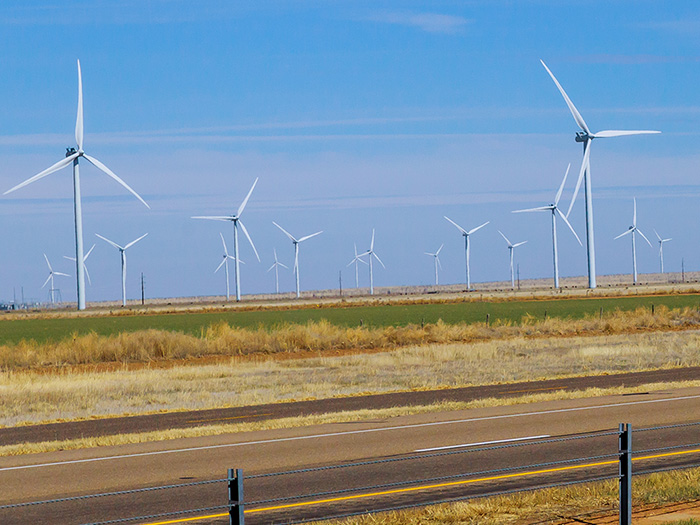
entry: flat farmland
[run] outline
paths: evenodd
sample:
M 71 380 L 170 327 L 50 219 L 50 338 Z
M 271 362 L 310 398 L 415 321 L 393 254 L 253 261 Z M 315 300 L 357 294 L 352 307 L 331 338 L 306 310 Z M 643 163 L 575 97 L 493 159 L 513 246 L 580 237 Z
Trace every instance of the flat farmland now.
M 608 313 L 617 310 L 623 311 L 664 306 L 670 308 L 700 308 L 700 294 L 663 295 L 603 298 L 579 298 L 540 300 L 476 301 L 420 303 L 416 304 L 343 305 L 281 309 L 270 306 L 262 309 L 158 314 L 149 314 L 147 310 L 135 312 L 131 315 L 98 315 L 93 317 L 27 318 L 7 314 L 0 323 L 0 344 L 15 344 L 23 340 L 33 340 L 37 342 L 61 341 L 77 335 L 92 333 L 105 336 L 151 329 L 175 332 L 198 336 L 211 325 L 226 323 L 232 327 L 273 329 L 283 324 L 303 324 L 308 322 L 325 320 L 334 325 L 347 327 L 363 325 L 367 327 L 405 326 L 411 324 L 434 323 L 440 320 L 448 324 L 485 322 L 488 314 L 491 323 L 520 323 L 525 316 L 576 319 L 597 315 L 601 308 Z

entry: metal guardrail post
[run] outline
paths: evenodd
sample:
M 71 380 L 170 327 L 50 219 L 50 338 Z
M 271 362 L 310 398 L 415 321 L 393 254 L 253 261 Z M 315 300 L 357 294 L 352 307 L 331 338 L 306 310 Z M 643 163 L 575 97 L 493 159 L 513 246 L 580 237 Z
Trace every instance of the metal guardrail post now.
M 621 424 L 619 426 L 619 521 L 620 525 L 632 525 L 632 466 L 631 461 L 632 457 L 632 429 L 631 424 Z
M 244 525 L 244 508 L 243 477 L 243 473 L 242 469 L 228 469 L 228 477 L 229 521 L 229 525 Z

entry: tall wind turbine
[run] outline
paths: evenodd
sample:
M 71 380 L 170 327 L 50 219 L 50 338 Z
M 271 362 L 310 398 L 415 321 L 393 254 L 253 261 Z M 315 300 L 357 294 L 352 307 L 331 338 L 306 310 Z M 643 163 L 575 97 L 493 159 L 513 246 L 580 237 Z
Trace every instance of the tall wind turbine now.
M 44 283 L 41 288 L 43 289 L 50 280 L 51 286 L 49 293 L 51 300 L 51 304 L 55 304 L 55 294 L 56 290 L 54 284 L 54 276 L 58 275 L 59 276 L 63 276 L 70 277 L 69 275 L 61 272 L 57 272 L 53 270 L 48 258 L 44 252 L 44 257 L 46 261 L 47 265 L 49 269 L 49 275 Z
M 274 262 L 268 270 L 268 272 L 274 268 L 275 272 L 276 294 L 279 294 L 279 280 L 278 269 L 280 266 L 288 270 L 288 267 L 282 263 L 278 261 L 277 255 L 276 253 L 276 249 L 273 248 Z
M 146 207 L 151 208 L 135 191 L 101 162 L 97 159 L 85 153 L 83 149 L 83 138 L 84 134 L 83 115 L 82 80 L 80 64 L 78 59 L 78 106 L 75 133 L 77 148 L 67 148 L 66 158 L 58 162 L 41 172 L 5 192 L 5 195 L 23 187 L 71 164 L 73 165 L 74 210 L 75 226 L 76 252 L 77 297 L 79 310 L 85 309 L 85 279 L 82 261 L 84 261 L 81 192 L 79 172 L 79 159 L 82 157 L 120 184 L 142 202 Z
M 149 234 L 147 233 L 122 247 L 114 242 L 98 234 L 95 235 L 97 236 L 119 250 L 121 259 L 122 288 L 122 306 L 126 307 L 126 258 L 125 251 Z
M 374 251 L 375 231 L 373 228 L 372 233 L 371 242 L 369 250 L 360 255 L 362 256 L 366 255 L 368 256 L 370 284 L 370 295 L 373 295 L 374 291 L 373 284 L 373 257 L 385 268 L 384 264 L 379 257 Z
M 547 211 L 551 211 L 552 223 L 553 254 L 554 276 L 554 288 L 559 290 L 559 278 L 558 255 L 556 223 L 557 213 L 569 228 L 581 246 L 581 241 L 577 234 L 565 215 L 561 211 L 558 206 L 570 168 L 570 163 L 555 197 L 554 203 L 547 206 L 513 211 L 513 213 Z
M 294 256 L 294 269 L 296 285 L 296 297 L 299 298 L 300 296 L 299 273 L 299 262 L 298 260 L 299 244 L 304 241 L 309 239 L 322 233 L 322 231 L 317 232 L 297 239 L 288 232 L 281 227 L 280 225 L 273 221 L 273 224 L 279 228 L 292 242 L 294 246 L 295 255 Z
M 667 242 L 672 240 L 672 238 L 668 238 L 664 239 L 660 236 L 656 230 L 654 228 L 654 232 L 656 235 L 658 240 L 659 246 L 660 271 L 662 275 L 664 273 L 663 250 L 663 243 Z
M 593 219 L 592 190 L 590 167 L 590 151 L 592 140 L 596 138 L 605 138 L 632 135 L 661 133 L 659 131 L 641 130 L 609 130 L 592 133 L 582 117 L 556 78 L 543 61 L 540 61 L 556 85 L 581 131 L 576 133 L 575 141 L 583 143 L 584 155 L 574 193 L 566 216 L 568 217 L 578 194 L 581 184 L 585 182 L 586 233 L 587 239 L 589 288 L 596 288 L 596 276 Z
M 367 265 L 368 263 L 361 258 L 367 253 L 365 253 L 358 255 L 357 251 L 357 247 L 354 242 L 354 257 L 347 265 L 348 267 L 354 264 L 355 268 L 355 276 L 356 288 L 359 288 L 359 280 L 358 263 L 362 263 Z
M 441 264 L 439 258 L 439 254 L 442 249 L 444 245 L 445 244 L 441 244 L 440 248 L 434 253 L 426 252 L 424 252 L 425 254 L 433 257 L 434 259 L 435 275 L 435 285 L 439 284 L 438 270 L 438 266 L 439 266 L 441 270 Z
M 470 265 L 470 236 L 474 233 L 488 224 L 490 223 L 488 221 L 468 231 L 463 228 L 446 216 L 443 217 L 456 227 L 462 234 L 465 240 L 465 248 L 466 270 L 466 277 L 467 291 L 471 290 Z
M 221 238 L 224 251 L 223 255 L 223 259 L 217 267 L 213 273 L 217 273 L 223 265 L 225 267 L 226 285 L 226 299 L 229 300 L 230 298 L 229 272 L 228 265 L 228 260 L 231 259 L 235 260 L 235 258 L 228 253 L 223 234 L 219 233 Z
M 234 265 L 236 301 L 241 301 L 240 284 L 239 249 L 238 244 L 238 227 L 240 227 L 252 247 L 258 261 L 260 262 L 260 258 L 250 235 L 242 222 L 240 218 L 255 187 L 259 179 L 257 177 L 245 198 L 239 207 L 235 215 L 223 216 L 196 216 L 191 218 L 196 219 L 200 219 L 224 221 L 228 221 L 232 222 L 233 226 L 234 254 L 235 266 Z
M 86 263 L 87 260 L 95 247 L 95 243 L 92 246 L 85 256 L 83 260 L 84 271 L 89 285 L 91 285 L 91 280 L 88 269 Z M 68 260 L 74 261 L 77 260 L 73 257 L 68 256 L 64 256 L 64 258 Z
M 633 283 L 637 284 L 638 279 L 636 251 L 636 243 L 635 234 L 638 232 L 651 248 L 652 246 L 648 239 L 637 226 L 637 214 L 636 199 L 635 197 L 633 208 L 633 218 L 632 225 L 628 229 L 628 230 L 617 236 L 613 239 L 618 239 L 627 234 L 631 234 L 632 242 L 633 268 Z
M 524 241 L 514 244 L 512 244 L 506 236 L 499 230 L 498 231 L 499 233 L 504 239 L 507 242 L 509 251 L 510 266 L 511 284 L 513 289 L 515 289 L 514 263 L 514 252 L 513 254 L 515 248 L 524 244 L 529 241 Z

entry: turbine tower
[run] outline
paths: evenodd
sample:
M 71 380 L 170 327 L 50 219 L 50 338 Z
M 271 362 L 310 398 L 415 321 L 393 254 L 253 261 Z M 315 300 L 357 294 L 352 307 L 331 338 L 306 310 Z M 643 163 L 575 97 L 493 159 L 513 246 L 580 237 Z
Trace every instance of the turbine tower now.
M 354 264 L 355 268 L 355 276 L 356 288 L 359 288 L 359 280 L 358 263 L 362 263 L 367 265 L 368 263 L 361 258 L 367 253 L 359 254 L 358 256 L 356 243 L 354 243 L 354 257 L 346 266 L 348 267 Z
M 317 232 L 297 239 L 290 234 L 290 233 L 283 229 L 280 225 L 273 221 L 273 224 L 281 230 L 292 242 L 294 246 L 294 269 L 296 285 L 296 297 L 300 299 L 299 271 L 299 262 L 298 260 L 299 244 L 304 241 L 309 239 L 322 233 L 322 231 Z
M 273 248 L 274 262 L 271 266 L 267 271 L 270 272 L 274 267 L 275 271 L 276 294 L 279 294 L 279 280 L 278 269 L 280 266 L 288 270 L 288 267 L 282 263 L 278 261 L 277 255 L 276 253 L 276 249 Z
M 456 227 L 462 234 L 464 238 L 465 242 L 466 275 L 467 292 L 471 290 L 470 265 L 470 236 L 474 233 L 488 224 L 490 223 L 488 221 L 468 231 L 463 228 L 446 216 L 443 217 Z
M 512 244 L 506 236 L 499 230 L 497 231 L 504 239 L 508 244 L 510 264 L 511 285 L 514 290 L 515 288 L 514 265 L 514 252 L 513 254 L 515 248 L 524 244 L 529 241 L 524 241 L 514 244 Z
M 609 130 L 592 133 L 582 117 L 556 78 L 543 61 L 540 61 L 556 85 L 581 131 L 576 133 L 575 140 L 583 144 L 583 159 L 574 193 L 566 216 L 568 217 L 578 194 L 581 184 L 585 182 L 586 235 L 587 241 L 589 289 L 596 288 L 596 274 L 593 217 L 592 190 L 590 167 L 590 151 L 592 140 L 596 138 L 606 138 L 631 135 L 650 134 L 660 133 L 659 131 L 641 130 Z
M 372 233 L 371 242 L 369 250 L 360 255 L 362 256 L 368 255 L 369 272 L 370 282 L 370 295 L 373 295 L 374 291 L 373 284 L 373 257 L 386 269 L 385 265 L 374 251 L 375 231 L 373 228 Z
M 562 213 L 558 206 L 570 167 L 569 163 L 561 184 L 555 197 L 554 203 L 547 206 L 513 211 L 512 213 L 547 211 L 551 211 L 552 221 L 553 254 L 554 276 L 554 288 L 558 290 L 560 286 L 559 281 L 558 253 L 556 223 L 557 213 L 569 228 L 582 247 L 582 243 L 566 216 Z
M 97 236 L 119 250 L 120 254 L 121 262 L 122 290 L 122 306 L 125 307 L 127 303 L 126 302 L 126 258 L 125 251 L 149 234 L 147 233 L 122 247 L 114 242 L 98 234 L 94 234 Z
M 81 191 L 79 171 L 79 159 L 82 157 L 120 184 L 137 198 L 148 208 L 151 208 L 138 194 L 99 160 L 85 153 L 83 149 L 83 138 L 84 134 L 83 119 L 83 109 L 82 80 L 80 64 L 78 59 L 78 106 L 75 133 L 77 148 L 67 148 L 66 158 L 56 163 L 43 171 L 10 189 L 4 193 L 5 195 L 19 189 L 71 164 L 73 165 L 74 210 L 75 228 L 76 250 L 77 298 L 79 311 L 85 309 L 85 279 L 83 262 L 84 260 L 82 212 L 81 199 Z
M 636 243 L 635 234 L 639 233 L 646 242 L 647 242 L 651 248 L 652 246 L 648 239 L 637 226 L 637 217 L 636 198 L 634 199 L 633 214 L 633 220 L 632 224 L 628 229 L 628 230 L 617 236 L 613 239 L 617 239 L 623 237 L 624 235 L 631 234 L 632 242 L 633 268 L 633 283 L 637 285 L 638 277 L 637 268 L 636 247 Z
M 259 179 L 257 177 L 245 198 L 239 207 L 235 215 L 225 216 L 196 216 L 191 218 L 196 219 L 200 219 L 224 221 L 228 221 L 232 222 L 233 226 L 234 254 L 235 266 L 234 265 L 236 301 L 241 301 L 240 284 L 239 249 L 238 242 L 238 227 L 240 227 L 252 247 L 258 261 L 260 262 L 260 258 L 252 240 L 248 232 L 240 218 L 255 187 Z
M 91 285 L 91 280 L 86 263 L 87 260 L 95 247 L 95 244 L 93 244 L 89 251 L 85 255 L 83 260 L 83 264 L 85 275 L 87 279 L 89 285 Z M 77 260 L 73 257 L 68 256 L 64 256 L 65 259 L 75 262 L 73 261 Z
M 51 286 L 49 291 L 49 295 L 50 299 L 52 305 L 55 304 L 55 296 L 56 290 L 54 284 L 54 275 L 70 277 L 69 275 L 61 272 L 57 272 L 53 270 L 48 258 L 45 253 L 43 254 L 49 269 L 49 275 L 44 283 L 41 288 L 43 289 L 50 280 Z
M 445 244 L 441 244 L 440 248 L 434 253 L 426 252 L 424 252 L 425 254 L 433 257 L 434 259 L 435 275 L 435 285 L 437 286 L 439 283 L 438 270 L 438 266 L 439 266 L 441 270 L 441 264 L 439 258 L 439 254 L 442 249 L 444 245 Z
M 225 267 L 226 285 L 226 296 L 227 302 L 230 298 L 229 271 L 228 266 L 228 259 L 236 259 L 228 253 L 223 234 L 219 233 L 221 238 L 224 251 L 223 258 L 222 262 L 218 265 L 214 272 L 216 274 L 223 265 Z
M 664 239 L 660 236 L 656 230 L 654 228 L 654 231 L 657 237 L 659 245 L 660 273 L 664 274 L 663 250 L 663 242 L 667 242 L 672 240 L 672 238 L 668 238 Z

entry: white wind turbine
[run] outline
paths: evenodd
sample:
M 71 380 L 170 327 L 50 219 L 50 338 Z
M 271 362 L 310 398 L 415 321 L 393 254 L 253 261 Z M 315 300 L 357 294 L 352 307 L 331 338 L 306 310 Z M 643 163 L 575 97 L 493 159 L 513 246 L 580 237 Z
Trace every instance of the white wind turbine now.
M 465 240 L 465 248 L 466 270 L 466 277 L 467 291 L 471 290 L 470 265 L 470 236 L 474 233 L 488 224 L 490 223 L 488 221 L 468 231 L 463 228 L 446 216 L 443 217 L 456 227 L 462 234 Z
M 292 242 L 294 246 L 295 255 L 294 256 L 294 269 L 296 285 L 296 297 L 299 298 L 300 296 L 299 273 L 299 262 L 298 260 L 299 244 L 304 241 L 309 239 L 322 233 L 322 231 L 317 232 L 297 239 L 288 232 L 281 227 L 280 225 L 273 221 L 273 224 L 281 230 Z
M 239 225 L 252 247 L 258 261 L 260 262 L 260 258 L 253 242 L 246 228 L 240 219 L 241 214 L 242 214 L 251 195 L 259 179 L 257 177 L 245 198 L 239 207 L 235 215 L 223 216 L 196 216 L 191 218 L 196 219 L 200 219 L 224 221 L 231 221 L 233 225 L 234 255 L 235 265 L 234 267 L 236 300 L 241 301 L 240 284 L 240 272 L 239 257 L 238 234 Z
M 83 111 L 82 80 L 80 63 L 78 60 L 78 106 L 75 133 L 77 148 L 67 148 L 66 158 L 56 163 L 50 167 L 5 192 L 5 195 L 23 187 L 71 164 L 73 165 L 74 210 L 75 227 L 76 251 L 77 296 L 79 310 L 85 309 L 85 278 L 83 264 L 77 261 L 84 261 L 81 192 L 79 172 L 79 158 L 84 158 L 92 164 L 124 187 L 143 203 L 146 207 L 151 208 L 137 193 L 100 161 L 84 152 L 83 145 L 84 128 L 83 123 Z
M 592 190 L 590 167 L 590 149 L 592 140 L 596 138 L 606 138 L 631 135 L 650 134 L 660 133 L 659 131 L 641 130 L 609 130 L 592 133 L 582 117 L 556 78 L 543 61 L 540 61 L 556 85 L 564 99 L 575 121 L 582 130 L 576 133 L 575 141 L 583 143 L 584 155 L 574 193 L 566 216 L 568 217 L 578 194 L 581 184 L 585 182 L 586 233 L 587 239 L 589 288 L 596 288 L 596 276 L 593 219 Z
M 355 276 L 356 288 L 359 288 L 359 280 L 358 263 L 362 263 L 367 265 L 368 263 L 361 258 L 367 253 L 365 253 L 358 255 L 357 251 L 357 247 L 354 242 L 354 257 L 347 265 L 348 267 L 354 264 L 355 268 Z
M 122 292 L 122 306 L 126 306 L 126 258 L 125 251 L 132 246 L 148 235 L 148 232 L 140 237 L 122 247 L 114 242 L 98 234 L 94 234 L 97 236 L 119 250 L 120 254 L 121 262 Z
M 217 273 L 223 265 L 225 267 L 226 285 L 226 299 L 229 300 L 230 298 L 229 272 L 228 265 L 228 260 L 231 259 L 235 260 L 235 258 L 228 253 L 223 234 L 219 233 L 221 238 L 224 251 L 223 258 L 221 262 L 217 267 L 213 273 Z
M 279 294 L 279 280 L 278 269 L 280 266 L 288 270 L 288 267 L 282 263 L 278 261 L 277 255 L 276 253 L 276 249 L 273 248 L 274 262 L 271 266 L 267 271 L 269 272 L 274 268 L 275 272 L 276 294 Z
M 581 241 L 577 234 L 565 215 L 561 211 L 558 206 L 570 168 L 570 163 L 555 197 L 554 203 L 547 206 L 513 211 L 513 213 L 547 211 L 551 211 L 552 223 L 553 256 L 554 274 L 554 288 L 559 290 L 559 278 L 558 255 L 556 223 L 557 213 L 570 229 L 581 246 Z
M 654 232 L 656 235 L 658 240 L 659 246 L 660 271 L 662 275 L 664 273 L 663 250 L 663 243 L 667 242 L 672 240 L 672 238 L 668 238 L 664 239 L 660 236 L 656 230 L 654 228 Z
M 49 295 L 51 299 L 51 304 L 55 304 L 55 294 L 56 290 L 54 284 L 54 276 L 63 276 L 70 277 L 69 275 L 61 272 L 57 272 L 53 270 L 48 258 L 45 253 L 43 254 L 49 269 L 49 275 L 44 283 L 41 288 L 43 289 L 50 281 L 51 287 L 49 291 Z
M 438 267 L 442 268 L 441 265 L 439 258 L 439 254 L 442 249 L 444 245 L 445 244 L 441 244 L 440 248 L 434 253 L 426 252 L 424 252 L 425 254 L 433 257 L 434 259 L 435 281 L 435 285 L 438 285 L 439 283 L 438 271 Z
M 372 233 L 371 242 L 369 250 L 360 255 L 361 256 L 368 255 L 369 270 L 370 284 L 370 295 L 373 295 L 374 291 L 373 284 L 373 256 L 381 264 L 383 268 L 386 268 L 384 264 L 378 256 L 374 251 L 375 231 L 373 228 Z
M 515 287 L 514 264 L 514 252 L 513 254 L 515 248 L 524 244 L 529 241 L 524 241 L 514 244 L 512 244 L 506 236 L 499 230 L 498 231 L 499 233 L 504 239 L 507 242 L 509 251 L 510 267 L 511 283 L 513 290 Z
M 628 229 L 628 230 L 617 236 L 614 239 L 620 238 L 627 234 L 631 234 L 632 242 L 633 268 L 633 283 L 636 284 L 638 280 L 636 251 L 636 241 L 635 234 L 639 233 L 642 237 L 649 245 L 651 247 L 653 247 L 648 239 L 637 226 L 637 214 L 636 199 L 635 197 L 633 208 L 633 220 L 632 224 Z
M 83 261 L 84 271 L 89 285 L 91 285 L 91 281 L 86 262 L 95 247 L 95 244 L 93 244 L 89 251 L 85 254 Z M 64 258 L 71 261 L 77 260 L 73 257 L 68 256 L 64 256 Z

